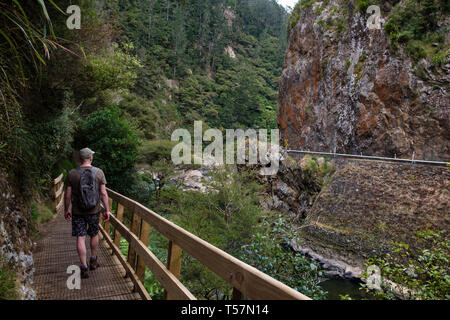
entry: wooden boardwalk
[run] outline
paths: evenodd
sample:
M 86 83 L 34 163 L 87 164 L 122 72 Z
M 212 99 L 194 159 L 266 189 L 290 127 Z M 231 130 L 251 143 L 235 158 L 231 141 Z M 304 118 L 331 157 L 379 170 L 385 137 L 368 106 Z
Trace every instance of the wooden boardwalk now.
M 291 288 L 183 229 L 139 203 L 107 188 L 109 207 L 113 210 L 110 221 L 100 225 L 100 234 L 101 240 L 98 254 L 101 267 L 90 273 L 89 279 L 82 279 L 80 291 L 67 289 L 67 281 L 70 275 L 66 273 L 68 267 L 79 264 L 75 238 L 71 237 L 71 224 L 63 219 L 64 197 L 63 173 L 53 181 L 52 196 L 57 217 L 45 226 L 44 235 L 39 242 L 34 254 L 36 270 L 35 275 L 35 288 L 38 299 L 75 300 L 107 299 L 122 300 L 152 300 L 141 281 L 145 276 L 147 270 L 151 272 L 165 290 L 164 298 L 168 300 L 193 300 L 197 299 L 180 280 L 183 252 L 191 256 L 219 277 L 228 282 L 233 288 L 232 299 L 237 300 L 248 298 L 255 300 L 310 300 L 310 298 Z M 161 234 L 169 240 L 167 255 L 167 265 L 163 264 L 148 247 L 150 230 Z M 122 239 L 128 243 L 128 253 L 126 258 L 119 249 Z M 131 218 L 124 221 L 125 214 L 131 214 Z
M 68 278 L 67 268 L 72 265 L 80 265 L 76 247 L 76 242 L 75 238 L 71 236 L 71 223 L 66 221 L 60 213 L 57 217 L 43 227 L 41 239 L 37 243 L 37 248 L 34 253 L 35 268 L 34 281 L 34 285 L 37 295 L 37 300 L 141 300 L 138 293 L 133 292 L 133 284 L 130 279 L 124 277 L 126 272 L 119 261 L 116 256 L 111 255 L 111 250 L 104 240 L 100 240 L 98 252 L 99 262 L 102 265 L 96 271 L 89 271 L 89 279 L 81 279 L 81 289 L 68 290 L 66 283 Z M 87 239 L 87 256 L 90 257 L 89 236 Z

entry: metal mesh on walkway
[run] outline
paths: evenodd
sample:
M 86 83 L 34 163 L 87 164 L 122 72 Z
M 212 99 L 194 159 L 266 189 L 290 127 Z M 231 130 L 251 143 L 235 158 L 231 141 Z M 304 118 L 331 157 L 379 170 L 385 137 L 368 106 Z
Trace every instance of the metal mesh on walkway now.
M 111 255 L 111 251 L 108 247 L 104 240 L 100 240 L 98 255 L 99 262 L 101 267 L 94 271 L 89 271 L 89 279 L 81 279 L 81 290 L 71 290 L 67 288 L 67 279 L 71 275 L 67 273 L 67 268 L 72 265 L 80 265 L 79 259 L 77 254 L 75 238 L 71 236 L 71 223 L 64 220 L 63 216 L 59 215 L 54 220 L 45 225 L 41 238 L 37 243 L 37 248 L 34 253 L 35 270 L 34 279 L 34 287 L 36 291 L 38 300 L 140 300 L 139 294 L 133 292 L 133 283 L 129 279 L 124 277 L 126 272 L 125 271 L 116 257 Z M 89 236 L 87 239 L 87 256 L 90 257 Z

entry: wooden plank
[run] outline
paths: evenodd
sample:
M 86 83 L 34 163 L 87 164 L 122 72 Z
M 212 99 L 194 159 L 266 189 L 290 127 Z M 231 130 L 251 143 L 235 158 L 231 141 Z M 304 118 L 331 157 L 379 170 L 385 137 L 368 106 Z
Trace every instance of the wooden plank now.
M 54 199 L 56 199 L 56 201 L 63 192 L 64 188 L 64 183 L 59 183 L 61 184 L 56 185 L 57 189 L 54 195 Z
M 137 214 L 133 212 L 131 221 L 131 225 L 130 229 L 132 233 L 138 236 L 139 230 L 139 224 L 141 220 L 141 219 L 138 214 Z M 132 265 L 134 270 L 136 270 L 136 253 L 131 242 L 129 242 L 128 254 L 128 258 L 127 261 Z
M 147 222 L 143 221 L 141 221 L 140 241 L 145 245 L 148 246 L 149 239 L 150 233 L 150 226 Z M 138 276 L 141 280 L 145 279 L 145 272 L 146 266 L 143 259 L 138 255 L 137 263 L 136 272 Z
M 58 205 L 56 205 L 55 210 L 56 213 L 58 214 L 62 211 L 64 210 L 64 193 L 63 196 L 60 201 Z
M 55 185 L 62 181 L 62 180 L 64 176 L 62 173 L 61 175 L 57 177 L 57 178 L 53 180 L 53 184 Z
M 183 300 L 197 300 L 189 291 L 163 264 L 148 248 L 145 244 L 141 242 L 135 234 L 129 231 L 123 223 L 119 221 L 113 216 L 111 220 L 112 224 L 135 249 L 137 254 L 140 255 L 146 265 L 165 289 L 169 292 L 174 299 Z
M 172 274 L 178 279 L 180 279 L 181 269 L 181 267 L 182 249 L 178 246 L 172 241 L 169 242 L 168 255 L 168 260 L 167 267 Z M 173 300 L 173 298 L 167 290 L 165 292 L 165 299 L 168 300 Z
M 241 292 L 250 299 L 259 300 L 311 300 L 308 297 L 302 294 L 251 266 L 237 259 L 216 247 L 167 220 L 138 203 L 111 190 L 108 191 L 111 197 L 133 211 L 138 214 L 156 230 L 174 242 L 208 268 Z
M 125 257 L 121 254 L 120 250 L 114 243 L 104 229 L 100 225 L 100 230 L 104 238 L 114 253 L 118 258 L 120 262 L 125 269 L 128 275 L 132 281 L 137 291 L 143 300 L 151 300 L 150 296 L 134 271 L 130 264 L 127 262 Z
M 118 220 L 122 222 L 123 220 L 124 207 L 119 203 L 118 203 L 116 216 Z M 114 239 L 114 243 L 119 249 L 120 247 L 120 241 L 121 237 L 120 233 L 116 230 L 115 231 Z

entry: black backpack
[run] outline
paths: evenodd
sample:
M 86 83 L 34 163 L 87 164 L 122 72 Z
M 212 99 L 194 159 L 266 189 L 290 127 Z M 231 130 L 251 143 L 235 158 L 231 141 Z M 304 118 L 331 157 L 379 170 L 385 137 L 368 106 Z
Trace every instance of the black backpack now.
M 78 168 L 77 171 L 80 175 L 80 187 L 79 192 L 80 190 L 79 203 L 79 209 L 83 211 L 87 211 L 91 210 L 97 206 L 99 202 L 100 198 L 100 194 L 98 189 L 96 175 L 99 169 L 94 167 L 90 169 L 85 170 L 81 168 Z

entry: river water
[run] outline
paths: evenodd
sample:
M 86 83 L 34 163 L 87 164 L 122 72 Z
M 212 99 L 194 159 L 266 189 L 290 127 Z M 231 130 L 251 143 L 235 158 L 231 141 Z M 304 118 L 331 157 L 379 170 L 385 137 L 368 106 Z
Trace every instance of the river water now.
M 361 281 L 357 280 L 353 280 L 340 278 L 331 278 L 325 280 L 318 285 L 329 294 L 326 297 L 327 300 L 341 300 L 340 295 L 346 295 L 350 296 L 354 300 L 371 300 L 375 298 L 369 294 L 364 290 L 360 290 L 360 285 Z

